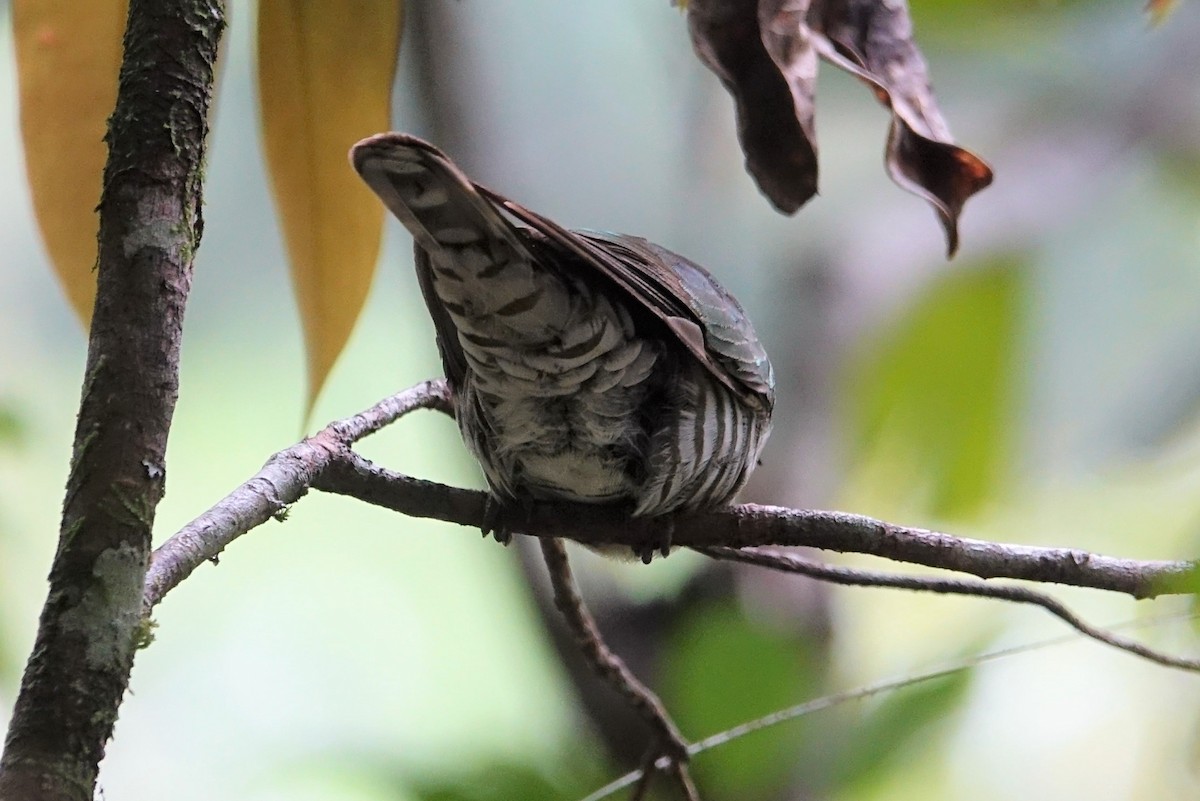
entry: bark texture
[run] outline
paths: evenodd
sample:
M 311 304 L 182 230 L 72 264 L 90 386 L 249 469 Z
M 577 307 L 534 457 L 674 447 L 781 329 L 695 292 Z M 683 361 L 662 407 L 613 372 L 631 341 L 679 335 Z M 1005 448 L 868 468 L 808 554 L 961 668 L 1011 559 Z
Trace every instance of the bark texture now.
M 60 536 L 35 646 L 27 665 L 0 763 L 0 798 L 4 801 L 89 801 L 144 628 L 141 599 L 155 510 L 164 490 L 167 437 L 177 397 L 179 350 L 194 253 L 200 240 L 202 168 L 218 43 L 224 26 L 224 4 L 218 0 L 133 0 L 130 5 L 117 103 L 107 134 L 109 151 L 100 206 L 98 289 Z

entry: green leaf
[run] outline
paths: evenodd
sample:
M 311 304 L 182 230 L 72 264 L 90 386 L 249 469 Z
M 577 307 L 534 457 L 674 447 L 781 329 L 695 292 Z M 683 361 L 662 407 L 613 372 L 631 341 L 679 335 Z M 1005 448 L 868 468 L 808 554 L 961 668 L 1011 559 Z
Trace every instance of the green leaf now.
M 662 698 L 686 736 L 696 740 L 795 704 L 822 692 L 825 652 L 808 642 L 755 624 L 742 615 L 737 605 L 729 601 L 694 609 L 680 623 L 669 644 L 662 684 Z M 813 739 L 819 735 L 820 724 L 801 719 L 778 727 L 756 732 L 701 754 L 692 763 L 705 798 L 746 800 L 774 798 L 798 776 L 797 764 Z M 804 779 L 810 786 L 821 781 L 817 776 Z
M 997 491 L 1006 477 L 1011 454 L 1018 368 L 1018 340 L 1023 286 L 1022 273 L 1016 260 L 1000 260 L 947 274 L 903 317 L 883 330 L 851 364 L 844 390 L 848 398 L 852 451 L 857 463 L 852 481 L 886 505 L 913 506 L 942 517 L 968 516 Z

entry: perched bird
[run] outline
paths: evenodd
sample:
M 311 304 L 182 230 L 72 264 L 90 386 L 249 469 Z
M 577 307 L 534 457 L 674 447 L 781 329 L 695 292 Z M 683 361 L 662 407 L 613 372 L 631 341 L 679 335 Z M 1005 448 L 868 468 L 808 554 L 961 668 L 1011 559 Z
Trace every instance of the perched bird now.
M 419 138 L 387 132 L 361 141 L 351 150 L 352 165 L 414 237 L 419 282 L 436 329 L 439 348 L 463 441 L 481 466 L 494 497 L 503 504 L 548 500 L 620 505 L 637 518 L 716 507 L 728 503 L 753 471 L 770 428 L 774 396 L 772 366 L 740 304 L 704 270 L 685 258 L 638 237 L 568 230 L 471 181 L 443 152 Z

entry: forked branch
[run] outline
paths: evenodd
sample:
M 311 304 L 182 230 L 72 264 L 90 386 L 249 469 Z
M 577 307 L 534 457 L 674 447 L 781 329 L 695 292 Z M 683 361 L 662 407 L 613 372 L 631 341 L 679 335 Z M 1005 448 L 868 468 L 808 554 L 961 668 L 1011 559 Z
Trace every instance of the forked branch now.
M 1200 672 L 1200 660 L 1171 656 L 1085 623 L 1058 600 L 1028 588 L 949 578 L 898 576 L 818 564 L 790 554 L 765 551 L 751 546 L 796 545 L 869 554 L 991 578 L 1000 576 L 1082 586 L 1129 594 L 1137 598 L 1194 591 L 1198 564 L 1187 561 L 1133 561 L 1073 550 L 1010 545 L 967 539 L 848 514 L 746 505 L 720 511 L 683 515 L 673 520 L 672 542 L 716 558 L 742 561 L 837 583 L 976 595 L 1041 606 L 1085 635 L 1164 665 Z M 283 513 L 312 488 L 346 495 L 414 517 L 431 518 L 478 528 L 494 523 L 486 493 L 450 487 L 413 478 L 378 467 L 351 450 L 354 443 L 416 409 L 429 408 L 452 414 L 449 391 L 444 381 L 426 381 L 350 418 L 333 423 L 313 436 L 273 456 L 259 472 L 171 538 L 154 553 L 144 588 L 145 614 L 205 560 L 211 560 L 240 535 Z M 689 801 L 699 798 L 687 768 L 689 747 L 657 697 L 639 682 L 606 646 L 573 584 L 562 536 L 591 545 L 613 544 L 641 547 L 655 536 L 655 522 L 633 521 L 613 511 L 594 507 L 539 504 L 504 517 L 504 528 L 540 537 L 556 601 L 587 660 L 641 715 L 655 734 L 656 745 L 640 771 L 620 781 L 639 782 L 634 796 L 640 798 L 653 771 L 666 770 Z
M 542 552 L 551 580 L 556 608 L 560 611 L 586 660 L 599 676 L 618 692 L 636 713 L 643 718 L 654 734 L 650 752 L 645 761 L 643 776 L 648 780 L 663 757 L 667 760 L 662 768 L 670 774 L 688 801 L 698 801 L 699 797 L 688 770 L 689 744 L 674 724 L 659 698 L 635 676 L 604 642 L 595 621 L 585 607 L 572 577 L 563 540 L 545 536 L 540 540 Z M 645 790 L 645 782 L 639 788 L 637 797 L 641 797 Z

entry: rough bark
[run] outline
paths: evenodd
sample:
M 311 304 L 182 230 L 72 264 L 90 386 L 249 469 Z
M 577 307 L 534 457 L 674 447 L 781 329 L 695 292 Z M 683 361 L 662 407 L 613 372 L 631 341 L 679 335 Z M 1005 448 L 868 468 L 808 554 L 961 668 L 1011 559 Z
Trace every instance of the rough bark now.
M 58 546 L 34 649 L 27 665 L 0 763 L 0 798 L 4 801 L 91 801 L 99 764 L 113 727 L 143 629 L 141 597 L 155 511 L 164 490 L 167 437 L 177 397 L 179 350 L 194 253 L 200 240 L 202 168 L 218 43 L 225 23 L 221 0 L 133 0 L 130 5 L 117 103 L 107 134 L 109 151 L 100 206 L 98 289 Z

